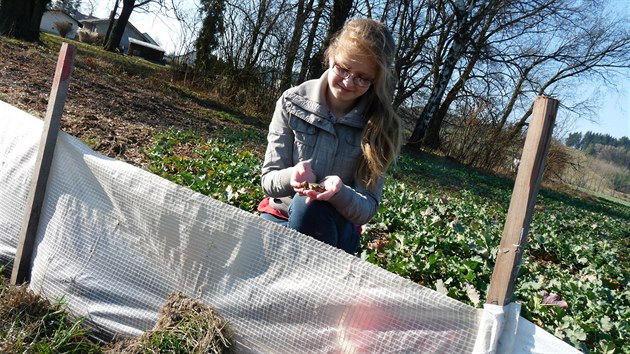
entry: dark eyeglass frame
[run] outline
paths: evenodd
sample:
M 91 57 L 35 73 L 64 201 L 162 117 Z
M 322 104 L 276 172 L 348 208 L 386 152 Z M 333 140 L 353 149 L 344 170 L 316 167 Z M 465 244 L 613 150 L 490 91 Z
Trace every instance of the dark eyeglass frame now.
M 356 86 L 364 88 L 368 87 L 373 84 L 373 80 L 366 79 L 356 75 L 356 74 L 352 73 L 348 70 L 343 68 L 337 64 L 335 62 L 332 67 L 332 70 L 336 75 L 345 80 L 346 79 L 351 78 L 353 82 Z

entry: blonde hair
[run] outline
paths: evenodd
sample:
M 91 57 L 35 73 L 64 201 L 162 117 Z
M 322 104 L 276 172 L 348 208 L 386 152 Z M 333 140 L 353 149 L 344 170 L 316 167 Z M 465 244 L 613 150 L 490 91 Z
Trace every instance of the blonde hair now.
M 325 63 L 339 54 L 348 54 L 370 60 L 377 65 L 377 73 L 367 94 L 369 101 L 366 114 L 368 120 L 363 132 L 361 147 L 363 152 L 363 157 L 355 175 L 368 186 L 373 186 L 395 160 L 400 150 L 402 142 L 402 128 L 400 119 L 392 107 L 394 77 L 392 68 L 394 57 L 395 45 L 392 35 L 383 23 L 370 19 L 354 19 L 347 22 L 344 26 L 332 39 L 324 55 Z

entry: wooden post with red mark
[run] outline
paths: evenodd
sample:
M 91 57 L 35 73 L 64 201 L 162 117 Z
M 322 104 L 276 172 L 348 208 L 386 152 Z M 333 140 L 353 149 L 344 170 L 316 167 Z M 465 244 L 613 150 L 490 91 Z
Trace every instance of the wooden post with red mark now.
M 486 303 L 504 306 L 511 302 L 516 278 L 519 270 L 523 252 L 526 245 L 529 229 L 539 189 L 541 184 L 545 161 L 550 144 L 559 101 L 549 97 L 538 96 L 535 100 L 531 122 L 529 126 L 505 224 L 488 292 Z
M 11 276 L 11 284 L 15 285 L 30 280 L 32 259 L 34 243 L 37 232 L 43 202 L 57 138 L 60 127 L 60 123 L 75 57 L 76 48 L 73 44 L 63 43 L 59 55 L 50 95 L 37 157 L 33 171 L 30 188 L 21 229 Z

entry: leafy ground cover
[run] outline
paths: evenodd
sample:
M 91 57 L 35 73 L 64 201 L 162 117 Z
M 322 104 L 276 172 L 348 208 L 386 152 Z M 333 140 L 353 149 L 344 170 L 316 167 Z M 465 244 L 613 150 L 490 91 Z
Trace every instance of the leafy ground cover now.
M 364 229 L 359 256 L 392 272 L 476 307 L 481 307 L 484 303 L 512 191 L 513 181 L 473 170 L 433 156 L 404 152 L 388 177 L 379 213 Z M 522 315 L 555 335 L 585 352 L 600 353 L 628 353 L 628 323 L 630 319 L 630 292 L 627 286 L 630 275 L 628 256 L 624 251 L 629 245 L 630 227 L 630 207 L 602 200 L 590 201 L 543 189 L 539 195 L 530 231 L 529 242 L 516 284 L 515 299 L 523 305 Z M 224 202 L 252 212 L 262 196 L 259 185 L 260 154 L 243 145 L 243 140 L 263 142 L 263 135 L 230 131 L 221 138 L 207 138 L 195 132 L 171 130 L 158 134 L 146 152 L 150 160 L 149 169 L 163 177 Z

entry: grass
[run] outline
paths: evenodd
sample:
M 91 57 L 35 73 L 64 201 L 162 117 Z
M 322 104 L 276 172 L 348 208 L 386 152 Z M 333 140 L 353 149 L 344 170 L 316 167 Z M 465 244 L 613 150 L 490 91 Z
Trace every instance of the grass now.
M 28 290 L 27 285 L 10 286 L 4 275 L 4 269 L 0 269 L 0 352 L 7 353 L 100 353 L 99 345 L 92 341 L 89 336 L 90 332 L 82 325 L 83 319 L 72 318 L 64 308 L 62 300 L 52 303 Z
M 6 265 L 0 269 L 0 353 L 7 354 L 30 353 L 124 354 L 161 353 L 211 353 L 216 354 L 232 352 L 233 334 L 229 324 L 210 307 L 180 293 L 170 294 L 166 304 L 162 307 L 158 321 L 153 329 L 138 337 L 118 338 L 110 343 L 103 343 L 95 339 L 94 335 L 84 324 L 84 318 L 74 317 L 66 310 L 62 301 L 52 303 L 29 290 L 26 284 L 14 286 L 9 284 L 8 279 L 4 276 Z
M 615 195 L 620 194 L 616 192 L 612 192 L 613 195 L 590 191 L 583 189 L 577 189 L 584 193 L 588 193 L 597 198 L 603 203 L 613 203 L 620 204 L 625 206 L 630 207 L 630 196 L 624 195 L 618 199 Z
M 56 51 L 65 42 L 76 46 L 78 56 L 85 57 L 98 58 L 100 63 L 103 68 L 122 68 L 124 73 L 146 77 L 153 76 L 157 73 L 167 71 L 163 65 L 156 64 L 137 57 L 129 56 L 124 56 L 120 54 L 105 51 L 99 46 L 92 45 L 46 33 L 40 33 L 40 41 L 43 48 Z M 118 74 L 118 70 L 114 73 Z
M 616 191 L 613 187 L 613 180 L 615 176 L 620 177 L 625 175 L 625 182 L 630 181 L 630 170 L 603 160 L 599 160 L 586 154 L 585 152 L 576 150 L 572 148 L 565 148 L 574 166 L 566 168 L 563 174 L 563 178 L 570 183 L 576 191 L 590 194 L 598 198 L 609 199 L 617 203 L 622 203 L 626 205 L 630 205 L 630 195 Z

